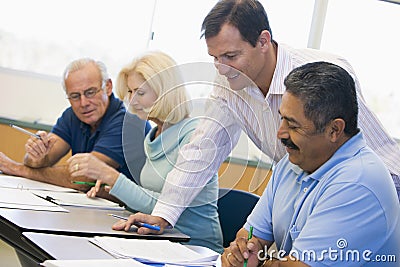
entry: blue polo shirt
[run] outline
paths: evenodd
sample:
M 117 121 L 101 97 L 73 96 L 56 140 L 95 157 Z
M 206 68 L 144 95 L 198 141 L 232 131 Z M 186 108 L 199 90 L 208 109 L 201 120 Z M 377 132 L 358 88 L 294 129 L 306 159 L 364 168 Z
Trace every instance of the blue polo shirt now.
M 88 153 L 95 151 L 103 154 L 111 158 L 119 164 L 118 172 L 121 172 L 131 179 L 136 175 L 133 171 L 133 176 L 130 172 L 125 159 L 122 138 L 122 133 L 124 125 L 124 119 L 126 112 L 123 102 L 111 94 L 110 98 L 110 102 L 106 112 L 95 132 L 91 133 L 90 126 L 80 121 L 73 111 L 71 107 L 66 109 L 53 127 L 52 132 L 60 137 L 71 146 L 72 155 L 79 153 Z M 143 158 L 142 162 L 135 165 L 139 169 L 135 172 L 140 173 L 141 168 L 144 164 L 145 158 L 143 147 L 145 132 L 150 129 L 150 123 L 140 120 L 135 121 L 142 124 L 138 128 L 142 130 L 140 136 L 136 135 L 133 139 L 124 143 L 134 142 L 135 147 L 136 158 Z M 129 132 L 131 127 L 136 132 L 138 127 L 132 123 L 125 123 L 124 131 Z
M 254 228 L 253 234 L 262 239 L 276 242 L 280 257 L 290 254 L 311 266 L 358 266 L 365 264 L 369 266 L 375 265 L 396 266 L 400 260 L 400 207 L 393 181 L 388 171 L 380 159 L 366 144 L 361 132 L 342 145 L 328 161 L 311 174 L 306 173 L 297 166 L 290 163 L 287 155 L 278 163 L 265 191 L 247 220 L 245 227 L 248 231 L 251 224 Z M 396 258 L 396 262 L 387 262 L 394 259 L 392 255 Z

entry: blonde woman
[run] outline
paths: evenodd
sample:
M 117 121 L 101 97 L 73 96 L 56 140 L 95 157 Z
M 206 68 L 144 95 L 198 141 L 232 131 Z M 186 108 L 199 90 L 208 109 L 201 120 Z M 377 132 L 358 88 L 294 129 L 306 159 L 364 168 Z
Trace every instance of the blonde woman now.
M 189 99 L 176 63 L 171 57 L 161 52 L 149 52 L 137 58 L 133 62 L 121 70 L 118 76 L 116 86 L 118 96 L 128 102 L 128 110 L 144 120 L 150 120 L 156 125 L 147 135 L 144 142 L 146 161 L 140 176 L 140 186 L 131 181 L 123 174 L 116 171 L 89 154 L 77 156 L 70 160 L 71 172 L 74 177 L 74 165 L 79 164 L 81 170 L 75 175 L 84 175 L 97 180 L 96 186 L 88 192 L 88 197 L 94 197 L 99 190 L 101 183 L 106 183 L 111 187 L 110 194 L 116 197 L 126 204 L 129 208 L 147 214 L 151 213 L 163 188 L 166 176 L 175 166 L 180 147 L 188 143 L 198 121 L 189 116 L 191 108 Z M 175 226 L 179 230 L 192 238 L 188 244 L 205 246 L 219 252 L 223 252 L 222 243 L 222 235 L 217 210 L 218 186 L 218 178 L 216 173 L 195 199 L 183 212 Z M 117 230 L 128 230 L 133 222 L 129 220 L 116 223 L 113 228 Z M 179 187 L 175 190 L 179 195 Z

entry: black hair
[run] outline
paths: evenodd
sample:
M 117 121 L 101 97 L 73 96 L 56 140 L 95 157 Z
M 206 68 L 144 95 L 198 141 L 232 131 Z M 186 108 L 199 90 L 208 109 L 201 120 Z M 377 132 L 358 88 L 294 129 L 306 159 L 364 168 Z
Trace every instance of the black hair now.
M 255 0 L 221 0 L 223 1 L 218 1 L 205 18 L 202 24 L 202 28 L 201 29 L 202 33 L 201 37 L 209 38 L 214 37 L 219 33 L 223 25 L 227 23 L 237 28 L 242 36 L 243 40 L 249 42 L 254 48 L 260 35 L 263 30 L 268 30 L 271 36 L 272 41 L 272 32 L 269 23 L 266 11 L 260 2 Z
M 352 136 L 360 131 L 357 127 L 358 111 L 358 105 L 355 87 L 355 82 L 348 72 L 342 68 L 334 64 L 326 62 L 312 62 L 294 69 L 289 74 L 284 80 L 284 84 L 287 92 L 300 99 L 304 106 L 304 114 L 307 119 L 311 120 L 316 128 L 317 132 L 323 132 L 330 121 L 337 118 L 342 118 L 345 122 L 345 127 L 344 131 L 346 135 Z

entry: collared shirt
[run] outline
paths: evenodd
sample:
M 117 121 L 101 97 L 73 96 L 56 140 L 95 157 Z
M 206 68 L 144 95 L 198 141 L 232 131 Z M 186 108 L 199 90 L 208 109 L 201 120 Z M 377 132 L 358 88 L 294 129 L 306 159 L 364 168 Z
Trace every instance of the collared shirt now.
M 275 241 L 281 257 L 290 253 L 298 259 L 312 266 L 327 266 L 332 265 L 359 266 L 368 262 L 366 256 L 371 260 L 376 260 L 382 256 L 395 255 L 399 260 L 400 230 L 400 207 L 391 177 L 383 163 L 371 149 L 367 147 L 362 133 L 358 133 L 339 148 L 331 158 L 311 174 L 306 173 L 297 166 L 289 162 L 288 154 L 278 163 L 267 187 L 259 201 L 248 218 L 245 227 L 248 231 L 252 224 L 254 235 L 264 240 Z M 350 252 L 360 257 L 352 260 Z M 344 255 L 342 259 L 338 258 L 340 252 Z M 371 251 L 371 254 L 362 254 L 366 251 Z M 369 262 L 372 266 L 378 262 Z
M 71 107 L 67 108 L 58 119 L 56 124 L 52 127 L 52 132 L 57 135 L 70 145 L 73 155 L 77 153 L 88 153 L 95 151 L 103 154 L 109 157 L 119 164 L 118 170 L 133 180 L 133 175 L 138 177 L 145 160 L 143 146 L 145 122 L 141 121 L 141 141 L 139 137 L 130 139 L 128 143 L 123 145 L 122 134 L 124 122 L 128 122 L 128 117 L 124 120 L 126 112 L 123 102 L 116 98 L 111 94 L 108 108 L 95 132 L 91 133 L 90 126 L 80 121 L 73 111 Z M 124 153 L 124 146 L 128 149 L 134 146 L 130 142 L 135 142 L 137 158 L 141 160 L 140 164 L 132 168 L 132 175 L 129 170 Z M 126 123 L 124 126 L 131 129 L 136 126 L 131 123 Z M 150 126 L 146 127 L 147 132 Z M 125 138 L 125 143 L 127 142 Z
M 277 63 L 268 93 L 265 98 L 256 86 L 250 86 L 236 93 L 221 86 L 215 87 L 211 95 L 205 121 L 200 123 L 192 138 L 192 142 L 182 148 L 180 152 L 182 156 L 177 160 L 177 167 L 167 177 L 167 182 L 159 199 L 163 200 L 157 203 L 152 214 L 163 218 L 173 225 L 177 220 L 184 209 L 192 200 L 199 190 L 218 169 L 237 143 L 242 129 L 260 150 L 274 160 L 279 161 L 286 153 L 281 143 L 277 140 L 276 135 L 280 122 L 280 117 L 278 111 L 285 89 L 283 81 L 290 71 L 299 66 L 314 61 L 327 61 L 337 64 L 347 70 L 355 81 L 358 98 L 359 110 L 359 126 L 363 131 L 367 144 L 378 154 L 392 174 L 395 184 L 400 188 L 400 149 L 394 139 L 390 137 L 376 117 L 366 105 L 361 93 L 360 84 L 350 64 L 344 58 L 318 50 L 308 49 L 295 49 L 280 43 L 278 47 Z M 183 192 L 181 188 L 187 189 Z

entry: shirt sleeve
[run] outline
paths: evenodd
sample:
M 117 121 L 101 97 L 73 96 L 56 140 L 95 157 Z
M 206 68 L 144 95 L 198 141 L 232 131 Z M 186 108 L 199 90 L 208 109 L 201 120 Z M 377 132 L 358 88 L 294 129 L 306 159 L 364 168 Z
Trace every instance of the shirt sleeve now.
M 159 197 L 160 193 L 149 190 L 137 185 L 137 184 L 130 180 L 124 175 L 120 173 L 120 174 L 116 182 L 109 193 L 111 194 L 119 199 L 123 202 L 130 208 L 134 210 L 149 214 L 151 213 Z
M 273 190 L 275 177 L 275 173 L 274 171 L 261 197 L 252 211 L 248 217 L 244 227 L 248 231 L 250 231 L 250 226 L 253 226 L 253 235 L 264 240 L 270 241 L 274 241 L 273 232 L 272 215 L 273 197 L 274 193 Z
M 223 99 L 213 98 L 207 103 L 206 114 L 200 121 L 191 139 L 191 142 L 181 148 L 175 167 L 168 175 L 160 197 L 151 215 L 162 217 L 174 226 L 183 211 L 193 200 L 212 177 L 217 173 L 220 166 L 238 142 L 241 131 L 240 127 L 225 104 Z

